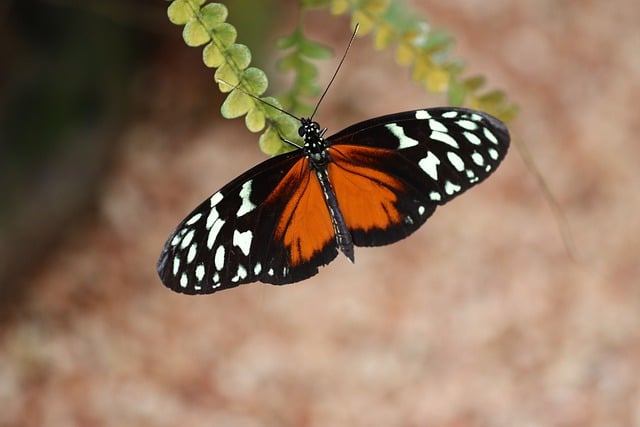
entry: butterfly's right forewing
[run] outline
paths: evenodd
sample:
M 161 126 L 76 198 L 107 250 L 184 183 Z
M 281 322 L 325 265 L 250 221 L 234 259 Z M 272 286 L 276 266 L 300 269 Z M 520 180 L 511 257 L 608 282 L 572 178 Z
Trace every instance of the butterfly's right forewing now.
M 340 206 L 357 246 L 376 246 L 391 243 L 406 237 L 420 227 L 438 206 L 447 202 L 482 181 L 494 171 L 507 153 L 510 139 L 507 129 L 502 122 L 485 113 L 464 108 L 440 107 L 392 114 L 357 123 L 327 138 L 334 163 L 329 167 L 335 169 L 332 177 Z

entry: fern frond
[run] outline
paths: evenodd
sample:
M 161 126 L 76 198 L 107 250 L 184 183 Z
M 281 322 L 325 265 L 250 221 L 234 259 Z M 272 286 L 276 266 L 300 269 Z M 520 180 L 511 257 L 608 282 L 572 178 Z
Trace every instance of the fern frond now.
M 273 154 L 284 150 L 280 135 L 295 135 L 298 124 L 292 117 L 286 115 L 258 100 L 268 87 L 268 82 L 265 72 L 255 67 L 250 67 L 251 53 L 248 47 L 236 42 L 237 32 L 234 26 L 227 22 L 228 12 L 226 7 L 219 3 L 209 3 L 205 4 L 206 0 L 175 0 L 170 3 L 167 12 L 170 21 L 175 24 L 184 26 L 182 35 L 186 45 L 194 47 L 203 46 L 203 62 L 208 67 L 216 69 L 215 78 L 218 83 L 220 91 L 228 94 L 220 109 L 224 118 L 233 118 L 245 116 L 245 126 L 252 132 L 259 132 L 266 129 L 260 137 L 260 145 L 264 151 Z M 279 102 L 273 98 L 264 98 L 267 103 L 280 107 Z

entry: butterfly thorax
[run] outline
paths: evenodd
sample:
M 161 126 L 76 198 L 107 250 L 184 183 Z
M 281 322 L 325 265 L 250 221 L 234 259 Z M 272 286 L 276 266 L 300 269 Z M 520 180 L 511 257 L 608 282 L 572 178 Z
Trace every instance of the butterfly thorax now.
M 327 150 L 327 145 L 323 137 L 323 136 L 327 129 L 320 129 L 319 123 L 303 118 L 301 121 L 301 125 L 298 131 L 299 135 L 304 139 L 303 151 L 306 157 L 308 157 L 312 166 L 317 169 L 327 164 L 330 160 L 329 154 Z

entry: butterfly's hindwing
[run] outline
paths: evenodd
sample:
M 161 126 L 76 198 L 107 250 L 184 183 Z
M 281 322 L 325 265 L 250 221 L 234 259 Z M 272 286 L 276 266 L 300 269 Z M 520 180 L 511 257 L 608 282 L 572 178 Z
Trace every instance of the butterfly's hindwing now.
M 329 148 L 333 162 L 329 166 L 329 172 L 339 205 L 356 246 L 380 246 L 400 240 L 419 228 L 433 212 L 435 207 L 422 201 L 425 188 L 423 180 L 416 180 L 409 173 L 416 168 L 395 150 L 349 145 L 336 145 Z
M 262 232 L 259 237 L 271 243 L 264 250 L 264 268 L 260 280 L 267 283 L 278 284 L 293 283 L 317 274 L 317 267 L 328 263 L 336 257 L 338 252 L 335 243 L 335 235 L 328 209 L 324 202 L 322 189 L 309 164 L 309 159 L 302 157 L 287 173 L 265 201 L 262 207 L 266 215 L 271 216 L 268 226 L 260 226 Z

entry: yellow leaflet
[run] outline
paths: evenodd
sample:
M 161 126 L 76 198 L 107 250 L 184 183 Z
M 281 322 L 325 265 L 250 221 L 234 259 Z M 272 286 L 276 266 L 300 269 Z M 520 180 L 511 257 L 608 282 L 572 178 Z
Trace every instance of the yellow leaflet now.
M 429 91 L 437 93 L 445 91 L 447 89 L 450 77 L 450 74 L 446 70 L 439 68 L 433 68 L 427 72 L 426 80 L 425 82 L 426 86 Z
M 343 14 L 348 11 L 349 5 L 348 0 L 333 0 L 331 3 L 330 8 L 330 12 L 335 15 L 339 15 Z
M 395 57 L 398 64 L 405 66 L 409 65 L 415 61 L 415 53 L 413 47 L 405 41 L 401 41 L 398 45 L 396 51 Z
M 274 128 L 270 126 L 259 138 L 259 146 L 263 152 L 269 155 L 274 155 L 279 153 L 283 151 L 282 142 L 280 138 Z
M 248 130 L 252 132 L 259 132 L 264 128 L 265 124 L 265 116 L 263 112 L 259 109 L 254 107 L 250 109 L 245 118 L 245 123 Z
M 222 65 L 225 61 L 224 55 L 220 51 L 214 44 L 212 41 L 205 46 L 203 50 L 203 61 L 206 66 L 212 68 L 216 68 Z
M 204 27 L 197 20 L 192 18 L 185 26 L 183 30 L 183 39 L 187 45 L 193 47 L 202 45 L 210 41 L 210 36 Z

